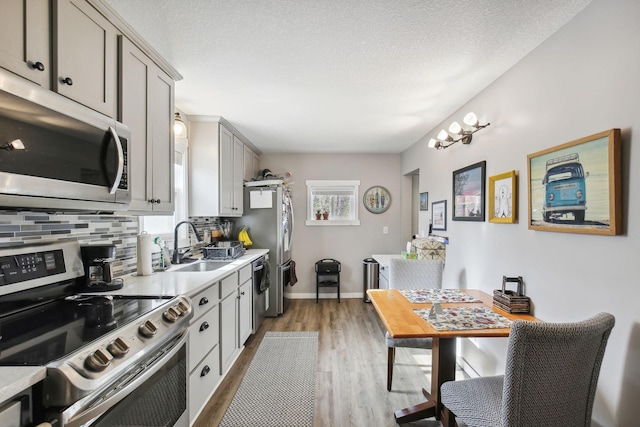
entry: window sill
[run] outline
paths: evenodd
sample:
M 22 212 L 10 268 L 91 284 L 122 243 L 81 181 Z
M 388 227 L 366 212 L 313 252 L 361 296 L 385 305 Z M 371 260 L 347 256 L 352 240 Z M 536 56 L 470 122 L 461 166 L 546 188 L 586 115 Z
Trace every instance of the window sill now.
M 306 220 L 305 225 L 310 226 L 359 226 L 361 221 L 357 220 Z

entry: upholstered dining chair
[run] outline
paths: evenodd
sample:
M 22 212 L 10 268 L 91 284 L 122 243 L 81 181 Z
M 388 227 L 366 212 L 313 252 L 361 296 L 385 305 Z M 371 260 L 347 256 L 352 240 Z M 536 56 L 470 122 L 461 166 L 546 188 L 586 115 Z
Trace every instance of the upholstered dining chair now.
M 616 319 L 609 313 L 600 313 L 584 321 L 571 323 L 554 323 L 515 321 L 512 325 L 509 339 L 505 375 L 475 378 L 466 380 L 445 382 L 441 387 L 441 401 L 452 416 L 448 417 L 471 427 L 536 427 L 547 425 L 570 427 L 590 427 L 592 409 L 600 368 L 608 338 Z M 456 425 L 450 420 L 450 426 Z
M 442 287 L 443 262 L 438 260 L 389 259 L 389 289 L 438 289 Z M 386 334 L 386 344 L 388 348 L 387 385 L 387 390 L 390 391 L 392 387 L 393 371 L 395 360 L 395 352 L 397 347 L 403 347 L 431 349 L 431 338 L 392 338 L 388 332 Z

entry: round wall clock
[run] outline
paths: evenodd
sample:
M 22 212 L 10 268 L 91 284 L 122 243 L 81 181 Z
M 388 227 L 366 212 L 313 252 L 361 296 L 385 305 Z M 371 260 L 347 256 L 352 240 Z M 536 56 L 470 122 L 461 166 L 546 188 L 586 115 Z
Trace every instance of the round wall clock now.
M 374 186 L 365 191 L 363 198 L 363 203 L 366 209 L 370 212 L 375 214 L 379 214 L 385 212 L 389 207 L 391 203 L 391 197 L 389 191 L 385 188 L 381 186 Z

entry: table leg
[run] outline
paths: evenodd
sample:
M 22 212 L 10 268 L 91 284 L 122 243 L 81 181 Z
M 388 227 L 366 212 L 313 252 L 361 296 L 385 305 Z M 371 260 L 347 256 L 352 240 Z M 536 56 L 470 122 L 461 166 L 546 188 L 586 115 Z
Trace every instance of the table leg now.
M 455 380 L 456 350 L 456 338 L 434 338 L 432 342 L 432 374 L 431 389 L 430 393 L 423 389 L 427 401 L 410 407 L 395 411 L 394 415 L 397 423 L 406 423 L 418 420 L 424 418 L 435 417 L 440 420 L 442 412 L 442 406 L 440 403 L 440 388 L 441 384 L 447 381 Z

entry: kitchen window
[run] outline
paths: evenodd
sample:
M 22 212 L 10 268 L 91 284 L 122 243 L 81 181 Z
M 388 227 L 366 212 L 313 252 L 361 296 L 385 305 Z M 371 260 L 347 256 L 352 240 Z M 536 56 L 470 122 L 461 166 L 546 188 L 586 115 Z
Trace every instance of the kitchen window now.
M 159 237 L 162 240 L 173 242 L 173 236 L 175 224 L 188 219 L 188 146 L 187 139 L 180 138 L 176 138 L 175 147 L 174 176 L 174 214 L 171 216 L 146 216 L 140 217 L 140 230 Z M 188 230 L 186 226 L 179 229 L 179 238 L 178 247 L 185 247 L 190 245 L 188 238 Z
M 360 225 L 358 214 L 359 197 L 358 192 L 360 180 L 307 180 L 307 212 L 306 225 L 316 226 L 339 225 Z

